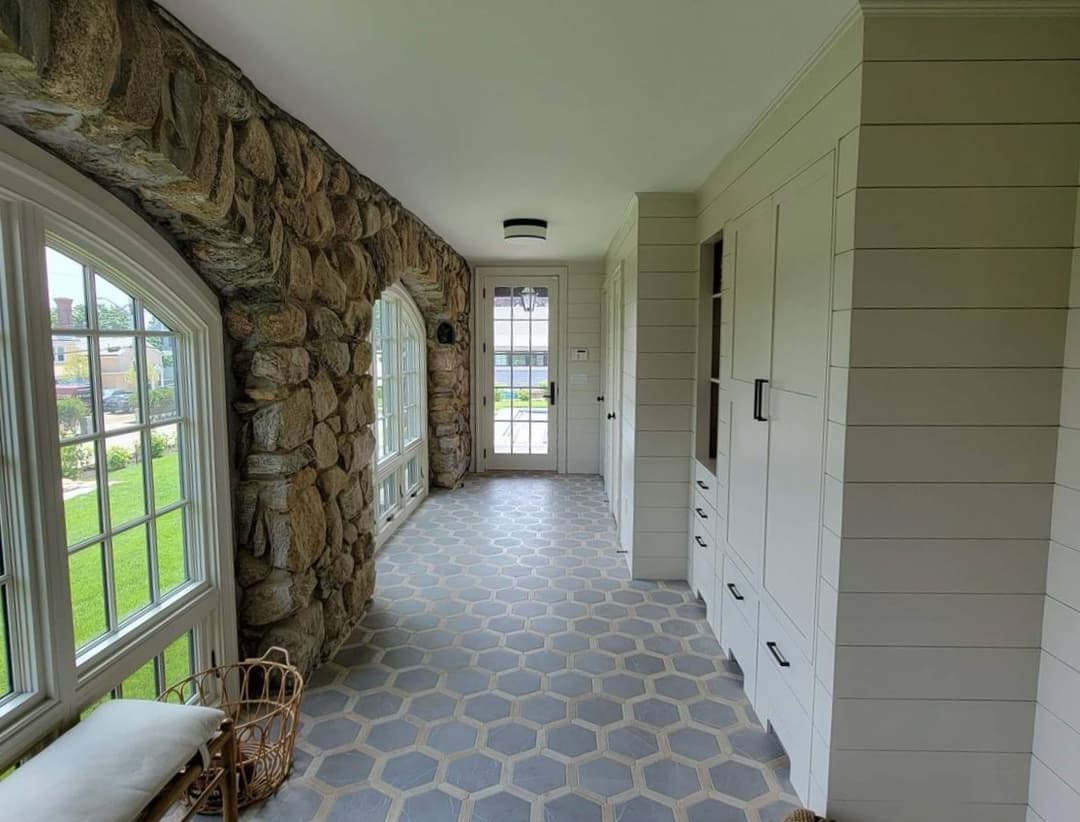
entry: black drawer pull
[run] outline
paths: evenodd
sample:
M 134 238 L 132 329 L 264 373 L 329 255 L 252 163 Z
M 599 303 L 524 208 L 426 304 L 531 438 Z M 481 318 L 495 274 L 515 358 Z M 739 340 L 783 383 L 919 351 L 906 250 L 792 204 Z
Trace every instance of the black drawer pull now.
M 737 601 L 742 601 L 746 598 L 738 590 L 734 583 L 727 583 L 727 587 L 733 597 Z
M 695 535 L 695 540 L 700 547 L 704 548 L 708 547 L 707 543 L 699 536 Z
M 696 480 L 696 484 L 702 489 L 705 490 L 709 490 L 709 486 L 704 482 L 700 480 Z
M 782 656 L 778 649 L 777 643 L 771 641 L 766 643 L 767 647 L 780 667 L 785 668 L 790 667 L 791 663 Z
M 695 510 L 699 516 L 699 517 L 703 519 L 709 518 L 702 508 L 698 507 Z
M 765 388 L 768 384 L 768 379 L 754 379 L 753 417 L 754 421 L 767 421 L 767 417 L 763 414 L 764 406 L 764 392 Z

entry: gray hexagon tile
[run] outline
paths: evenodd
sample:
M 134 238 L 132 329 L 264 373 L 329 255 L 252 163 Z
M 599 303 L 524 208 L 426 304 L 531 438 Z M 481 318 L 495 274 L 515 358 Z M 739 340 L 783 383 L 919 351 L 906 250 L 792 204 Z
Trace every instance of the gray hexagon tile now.
M 742 690 L 739 669 L 725 659 L 704 618 L 704 608 L 685 583 L 631 580 L 617 546 L 601 483 L 597 477 L 509 474 L 469 478 L 461 490 L 433 493 L 378 554 L 376 596 L 362 624 L 333 659 L 309 678 L 291 776 L 274 797 L 244 813 L 245 820 L 393 822 L 778 822 L 797 804 L 786 775 L 786 758 L 776 738 L 761 728 Z

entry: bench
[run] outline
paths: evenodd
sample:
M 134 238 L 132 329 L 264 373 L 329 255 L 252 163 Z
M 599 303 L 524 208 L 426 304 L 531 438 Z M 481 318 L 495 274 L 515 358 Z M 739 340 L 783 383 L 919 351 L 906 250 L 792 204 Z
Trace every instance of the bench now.
M 21 822 L 127 822 L 162 819 L 178 801 L 188 797 L 193 788 L 201 799 L 220 789 L 225 822 L 237 820 L 235 750 L 232 721 L 221 711 L 212 708 L 142 700 L 115 700 L 105 703 L 0 782 L 0 817 Z M 195 815 L 200 801 L 194 801 L 181 819 Z

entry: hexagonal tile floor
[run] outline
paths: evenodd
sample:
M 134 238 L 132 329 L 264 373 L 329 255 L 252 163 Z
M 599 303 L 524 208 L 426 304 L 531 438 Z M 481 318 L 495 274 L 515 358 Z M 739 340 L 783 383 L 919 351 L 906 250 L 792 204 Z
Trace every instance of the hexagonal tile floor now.
M 632 581 L 617 548 L 599 477 L 512 474 L 468 478 L 463 489 L 433 494 L 378 554 L 376 598 L 363 623 L 332 662 L 317 670 L 308 686 L 292 776 L 275 797 L 245 815 L 260 820 L 305 820 L 539 822 L 779 822 L 797 803 L 785 774 L 786 760 L 777 740 L 761 729 L 741 689 L 738 670 L 727 664 L 687 584 Z

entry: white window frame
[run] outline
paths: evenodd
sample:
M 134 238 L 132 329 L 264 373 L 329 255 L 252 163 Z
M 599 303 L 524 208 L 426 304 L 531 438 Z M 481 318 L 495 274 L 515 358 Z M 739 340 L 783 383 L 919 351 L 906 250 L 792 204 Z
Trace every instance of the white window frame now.
M 0 351 L 0 433 L 3 453 L 36 457 L 0 462 L 0 485 L 6 517 L 0 523 L 15 589 L 13 609 L 19 614 L 9 627 L 20 692 L 0 702 L 0 767 L 48 733 L 75 720 L 82 709 L 110 691 L 188 630 L 195 630 L 195 667 L 237 659 L 228 433 L 224 344 L 218 299 L 178 253 L 142 219 L 101 187 L 7 129 L 0 128 L 0 327 L 9 329 Z M 156 316 L 183 337 L 177 370 L 201 377 L 187 381 L 179 395 L 186 421 L 188 483 L 192 502 L 189 565 L 193 581 L 162 598 L 167 606 L 146 612 L 111 635 L 109 641 L 93 644 L 75 658 L 53 382 L 53 354 L 43 250 L 49 233 L 62 238 L 101 265 L 114 285 L 138 296 Z
M 393 418 L 397 449 L 380 461 L 378 443 L 374 451 L 372 462 L 376 517 L 376 548 L 380 548 L 422 502 L 426 498 L 429 488 L 427 402 L 427 365 L 426 336 L 424 319 L 412 298 L 402 286 L 395 284 L 382 292 L 378 300 L 395 304 L 392 344 L 397 362 L 394 374 L 396 388 Z M 419 437 L 411 443 L 405 444 L 404 347 L 402 343 L 406 324 L 410 324 L 417 337 L 418 398 Z M 395 479 L 396 497 L 392 506 L 382 513 L 378 512 L 378 497 L 382 483 L 391 477 Z M 408 486 L 406 473 L 408 465 L 415 456 L 418 460 L 420 477 L 415 485 Z M 373 353 L 375 349 L 375 328 L 373 322 L 371 343 Z M 376 364 L 374 355 L 372 361 L 373 391 Z

